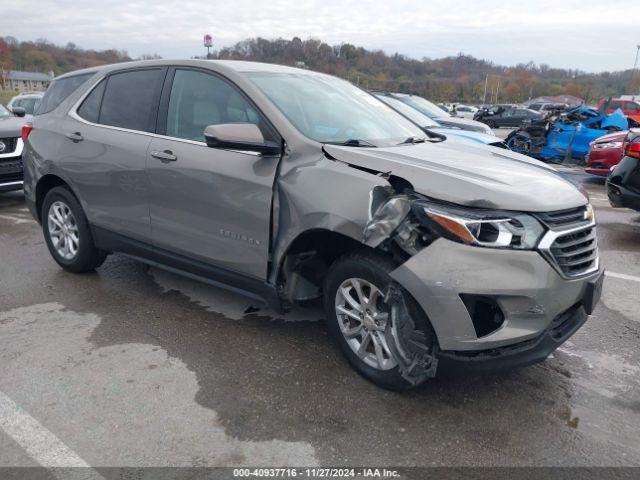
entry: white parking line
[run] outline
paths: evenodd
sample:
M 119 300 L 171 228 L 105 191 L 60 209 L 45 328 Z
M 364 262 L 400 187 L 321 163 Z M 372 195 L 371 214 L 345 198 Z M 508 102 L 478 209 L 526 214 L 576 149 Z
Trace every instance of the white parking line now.
M 99 473 L 94 470 L 81 458 L 51 432 L 26 412 L 9 397 L 0 391 L 0 428 L 25 450 L 36 462 L 47 468 L 83 467 L 81 471 L 74 472 L 73 478 L 104 479 Z M 54 476 L 62 478 L 69 478 L 71 472 L 50 470 Z
M 640 282 L 640 277 L 636 276 L 607 271 L 605 271 L 605 275 L 610 277 L 631 281 Z

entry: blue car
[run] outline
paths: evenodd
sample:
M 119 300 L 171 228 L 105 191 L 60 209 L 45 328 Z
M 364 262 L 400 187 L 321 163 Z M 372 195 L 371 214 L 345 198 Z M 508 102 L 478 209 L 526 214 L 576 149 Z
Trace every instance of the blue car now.
M 567 112 L 549 116 L 541 120 L 532 122 L 514 131 L 507 137 L 506 142 L 510 149 L 545 161 L 560 161 L 571 159 L 583 160 L 590 148 L 590 143 L 602 136 L 617 131 L 624 131 L 638 123 L 629 118 L 619 109 L 609 115 L 603 115 L 595 110 L 584 107 L 577 107 Z
M 436 121 L 399 100 L 387 94 L 375 92 L 373 95 L 394 110 L 417 125 L 426 132 L 432 132 L 447 136 L 451 136 L 471 142 L 494 146 L 502 148 L 507 148 L 506 143 L 494 135 L 473 131 L 443 126 Z

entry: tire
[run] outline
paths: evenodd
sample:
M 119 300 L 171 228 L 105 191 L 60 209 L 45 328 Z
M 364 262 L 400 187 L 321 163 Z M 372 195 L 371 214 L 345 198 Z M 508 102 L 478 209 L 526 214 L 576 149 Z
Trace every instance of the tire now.
M 488 120 L 484 122 L 488 127 L 492 129 L 496 128 L 496 126 L 495 121 L 491 120 Z
M 417 386 L 409 382 L 402 376 L 398 366 L 386 365 L 386 369 L 377 368 L 369 363 L 371 359 L 364 360 L 356 352 L 354 338 L 348 340 L 342 330 L 347 318 L 357 326 L 357 320 L 342 315 L 342 320 L 338 318 L 337 305 L 342 294 L 338 293 L 339 288 L 351 279 L 360 279 L 371 284 L 381 292 L 385 292 L 388 286 L 393 283 L 400 288 L 410 315 L 417 329 L 423 332 L 432 351 L 436 344 L 436 336 L 424 312 L 410 294 L 396 283 L 388 274 L 398 266 L 390 258 L 376 252 L 363 251 L 348 254 L 336 261 L 330 268 L 325 278 L 324 287 L 324 305 L 329 331 L 338 344 L 342 352 L 355 370 L 364 377 L 379 386 L 388 390 L 403 391 Z M 382 304 L 379 311 L 383 311 L 386 305 Z M 363 292 L 367 289 L 366 285 L 362 285 Z M 370 299 L 372 294 L 369 289 Z M 370 349 L 375 350 L 373 345 Z
M 106 257 L 107 253 L 95 247 L 90 227 L 80 204 L 71 191 L 65 187 L 55 187 L 48 192 L 44 199 L 41 212 L 42 228 L 46 244 L 54 260 L 65 270 L 75 273 L 82 273 L 92 271 L 103 263 Z M 56 238 L 59 240 L 65 236 L 65 241 L 59 241 L 57 245 L 53 245 Z M 74 235 L 75 241 L 68 240 Z M 66 245 L 71 246 L 64 252 Z M 54 216 L 53 220 L 49 218 L 50 214 Z M 64 228 L 58 225 L 64 224 Z

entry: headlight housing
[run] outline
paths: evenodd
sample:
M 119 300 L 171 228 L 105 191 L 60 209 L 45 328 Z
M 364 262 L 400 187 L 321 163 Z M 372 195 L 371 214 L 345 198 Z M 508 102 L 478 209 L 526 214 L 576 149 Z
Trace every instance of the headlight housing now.
M 529 250 L 536 248 L 540 239 L 546 230 L 533 216 L 523 213 L 469 208 L 443 204 L 422 200 L 417 200 L 412 205 L 412 210 L 421 223 L 446 238 L 462 243 L 491 248 L 507 248 Z

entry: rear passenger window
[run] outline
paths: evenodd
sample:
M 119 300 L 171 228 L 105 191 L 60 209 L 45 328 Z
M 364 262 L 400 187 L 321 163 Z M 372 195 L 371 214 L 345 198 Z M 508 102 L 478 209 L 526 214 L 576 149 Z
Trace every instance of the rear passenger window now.
M 80 117 L 93 123 L 98 123 L 99 119 L 100 107 L 103 95 L 105 89 L 106 81 L 101 81 L 91 92 L 85 99 L 77 112 Z
M 259 127 L 266 139 L 270 137 L 268 129 L 258 113 L 236 88 L 224 80 L 214 75 L 192 70 L 176 70 L 172 85 L 167 116 L 166 135 L 173 137 L 204 142 L 204 130 L 209 125 L 229 123 L 253 123 Z
M 152 132 L 155 128 L 153 124 L 154 115 L 157 108 L 158 95 L 161 82 L 161 69 L 148 69 L 114 74 L 108 77 L 99 113 L 98 123 L 133 130 Z
M 53 81 L 47 90 L 35 114 L 42 114 L 50 112 L 56 108 L 81 85 L 94 74 L 94 72 L 90 73 L 78 75 L 57 79 Z

